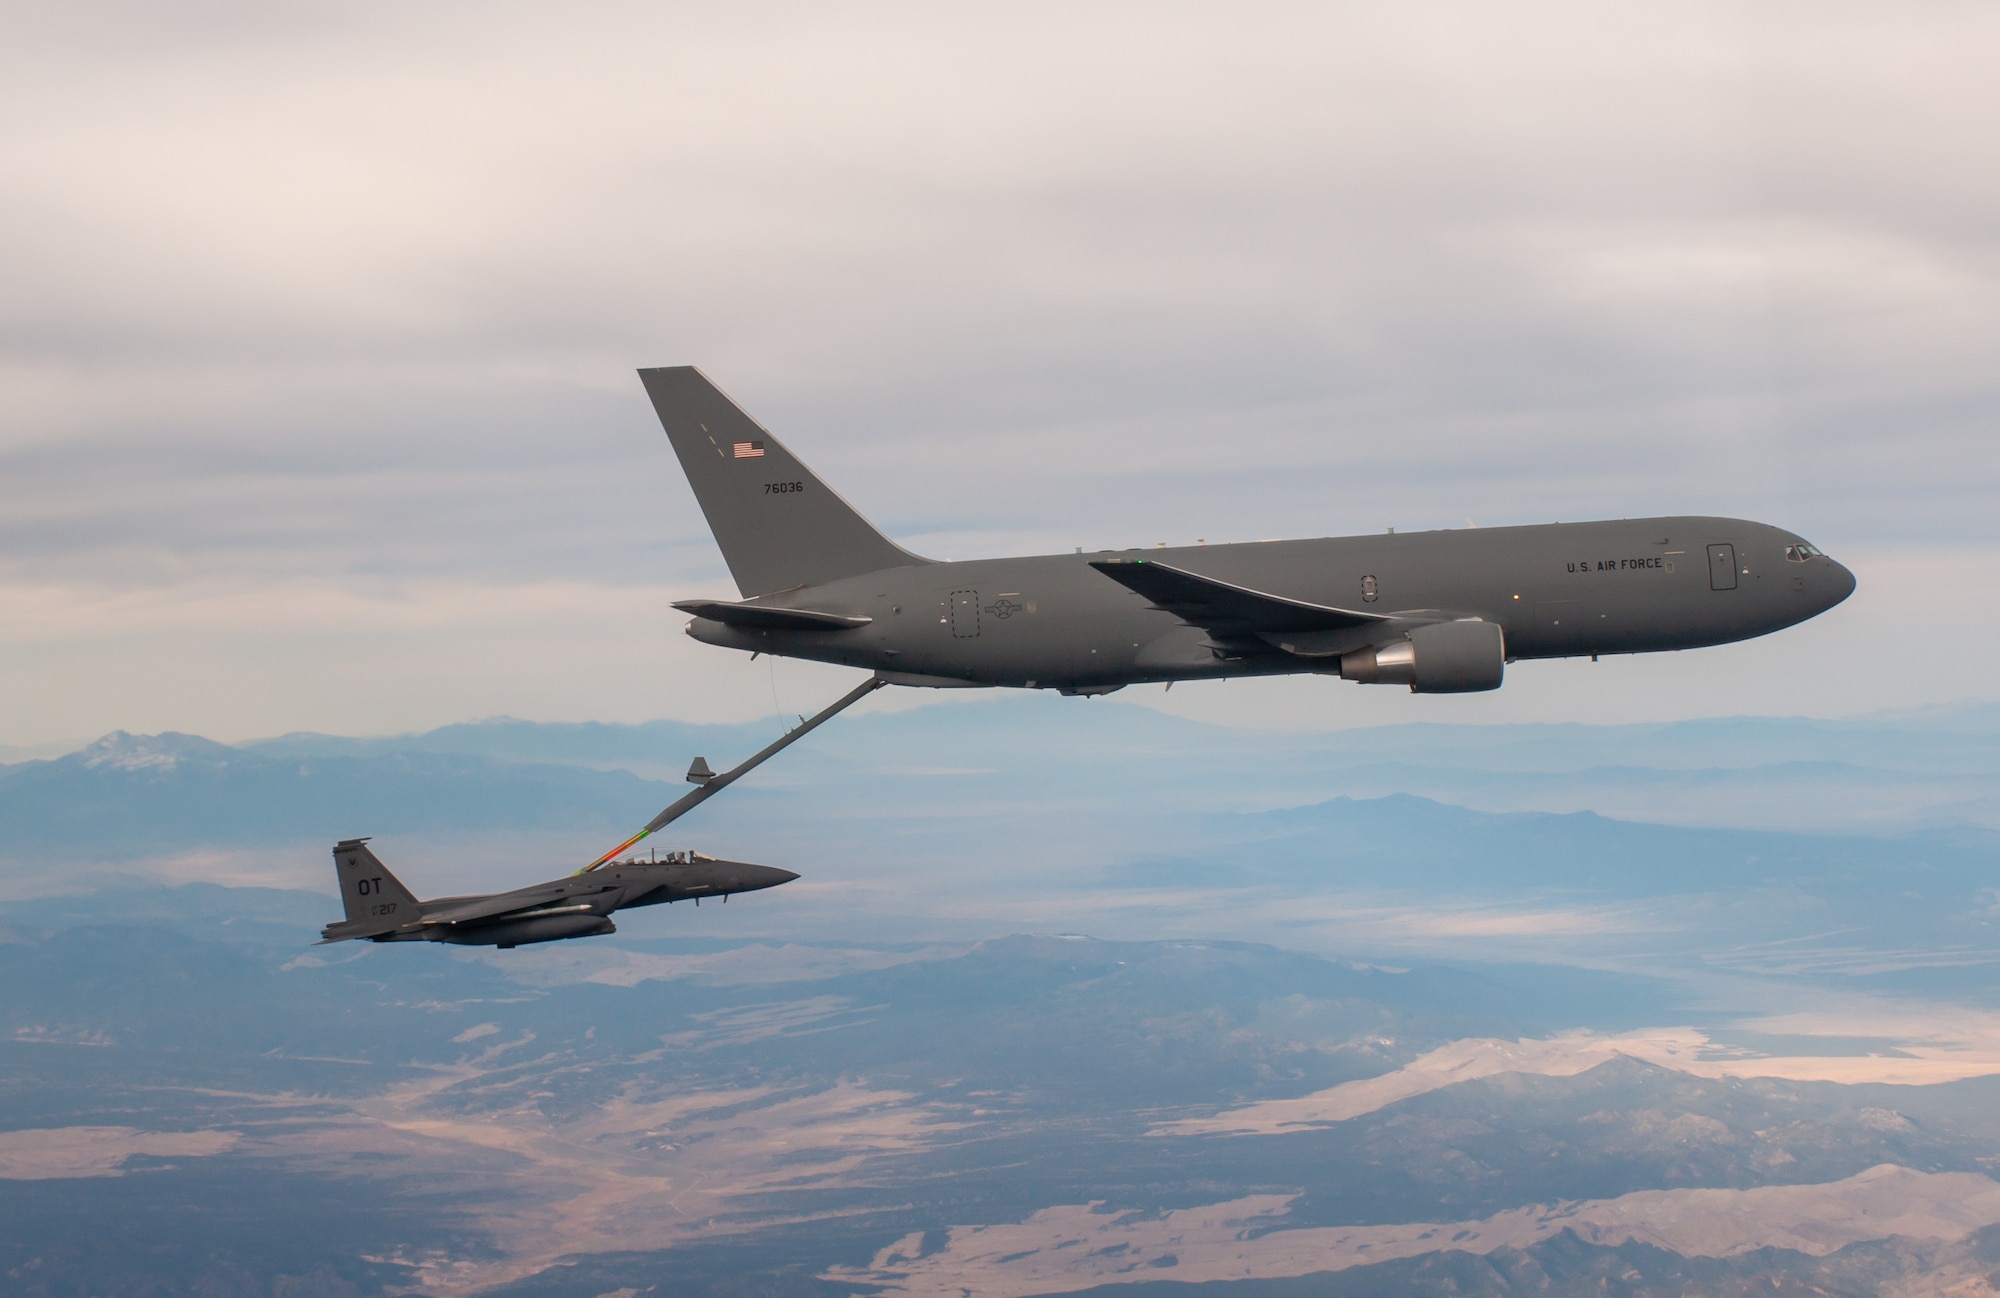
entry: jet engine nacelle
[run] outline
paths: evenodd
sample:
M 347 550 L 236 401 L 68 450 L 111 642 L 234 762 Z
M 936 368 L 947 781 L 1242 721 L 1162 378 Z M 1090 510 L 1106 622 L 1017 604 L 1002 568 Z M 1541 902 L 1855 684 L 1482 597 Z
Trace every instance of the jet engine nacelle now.
M 438 940 L 459 945 L 491 945 L 505 948 L 560 939 L 613 933 L 617 930 L 611 918 L 595 914 L 564 914 L 504 921 L 493 924 L 448 929 Z
M 1340 660 L 1340 677 L 1362 683 L 1403 684 L 1418 693 L 1453 693 L 1492 690 L 1502 685 L 1506 655 L 1502 627 L 1484 621 L 1458 621 L 1420 626 L 1407 633 L 1406 639 L 1389 645 L 1367 648 L 1343 655 Z

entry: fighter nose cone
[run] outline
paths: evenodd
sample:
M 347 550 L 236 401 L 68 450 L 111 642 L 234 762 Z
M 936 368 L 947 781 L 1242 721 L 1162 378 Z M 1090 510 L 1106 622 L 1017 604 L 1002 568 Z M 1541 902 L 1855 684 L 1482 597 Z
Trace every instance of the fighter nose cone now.
M 738 876 L 741 891 L 759 890 L 784 884 L 800 877 L 797 873 L 780 868 L 760 865 L 744 865 Z

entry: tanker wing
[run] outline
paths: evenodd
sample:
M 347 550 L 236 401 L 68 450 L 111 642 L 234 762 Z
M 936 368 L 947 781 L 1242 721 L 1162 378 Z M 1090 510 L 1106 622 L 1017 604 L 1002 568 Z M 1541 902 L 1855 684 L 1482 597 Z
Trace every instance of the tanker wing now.
M 1225 636 L 1272 632 L 1349 630 L 1389 621 L 1385 615 L 1305 602 L 1236 585 L 1151 560 L 1122 558 L 1091 561 L 1090 566 L 1188 623 Z

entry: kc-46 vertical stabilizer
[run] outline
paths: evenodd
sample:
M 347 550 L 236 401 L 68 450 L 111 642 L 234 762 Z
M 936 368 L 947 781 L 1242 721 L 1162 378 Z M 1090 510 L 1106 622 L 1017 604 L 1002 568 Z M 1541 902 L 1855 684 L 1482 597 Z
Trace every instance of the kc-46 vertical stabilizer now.
M 750 598 L 886 569 L 930 563 L 889 540 L 693 366 L 640 370 L 642 381 L 743 597 Z

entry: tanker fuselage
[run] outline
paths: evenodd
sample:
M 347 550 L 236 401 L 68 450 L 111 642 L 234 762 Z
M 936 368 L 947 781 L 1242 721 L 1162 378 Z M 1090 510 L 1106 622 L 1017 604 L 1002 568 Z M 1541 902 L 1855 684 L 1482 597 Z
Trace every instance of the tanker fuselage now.
M 1357 653 L 1397 643 L 1411 627 L 1473 618 L 1500 628 L 1506 660 L 1689 649 L 1752 638 L 1798 623 L 1839 603 L 1855 588 L 1852 574 L 1793 534 L 1765 524 L 1715 517 L 1668 518 L 1409 533 L 920 564 L 885 569 L 750 601 L 868 620 L 829 629 L 755 628 L 696 617 L 686 632 L 705 643 L 871 669 L 898 680 L 1099 692 L 1132 683 L 1310 672 L 1356 675 Z M 1384 615 L 1384 620 L 1350 628 L 1232 635 L 1189 623 L 1091 565 L 1121 558 L 1142 559 L 1282 599 Z

